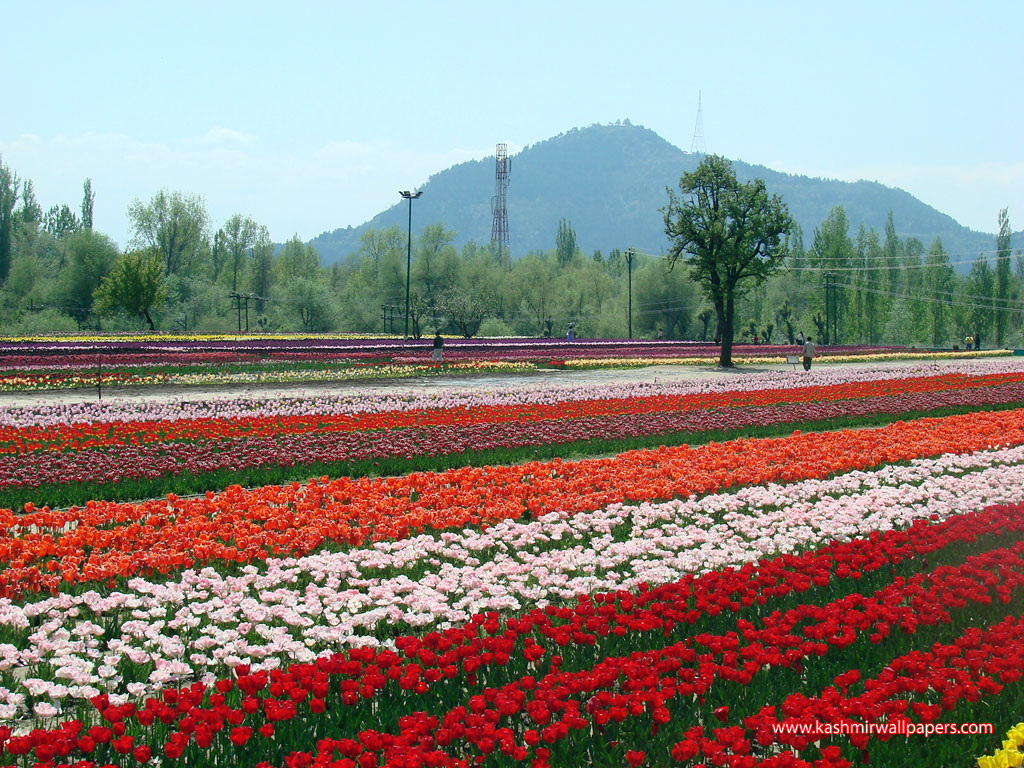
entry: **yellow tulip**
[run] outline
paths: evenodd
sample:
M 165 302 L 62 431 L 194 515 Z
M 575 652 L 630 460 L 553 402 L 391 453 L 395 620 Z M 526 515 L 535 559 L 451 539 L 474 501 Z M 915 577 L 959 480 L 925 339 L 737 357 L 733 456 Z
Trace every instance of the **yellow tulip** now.
M 1007 734 L 1010 740 L 1018 747 L 1024 744 L 1024 723 L 1019 723 L 1011 729 Z

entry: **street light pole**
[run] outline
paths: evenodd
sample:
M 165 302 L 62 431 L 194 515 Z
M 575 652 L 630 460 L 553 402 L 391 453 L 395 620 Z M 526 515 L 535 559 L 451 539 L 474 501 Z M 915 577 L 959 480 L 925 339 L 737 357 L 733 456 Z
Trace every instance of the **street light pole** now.
M 628 248 L 625 253 L 625 259 L 627 263 L 628 281 L 628 331 L 629 339 L 632 340 L 632 310 L 631 287 L 631 270 L 635 252 L 633 248 Z
M 418 198 L 422 195 L 422 189 L 413 193 L 407 190 L 398 192 L 402 198 L 408 199 L 408 233 L 407 256 L 407 272 L 405 306 L 405 339 L 408 340 L 409 336 L 410 289 L 411 261 L 411 223 L 412 201 Z

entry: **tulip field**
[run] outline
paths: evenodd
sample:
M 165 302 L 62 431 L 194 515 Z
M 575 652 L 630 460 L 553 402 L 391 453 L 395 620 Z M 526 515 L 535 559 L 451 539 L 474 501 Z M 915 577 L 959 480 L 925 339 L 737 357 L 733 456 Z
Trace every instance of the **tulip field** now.
M 1002 358 L 721 375 L 660 383 L 501 383 L 387 391 L 132 399 L 0 406 L 0 767 L 365 768 L 556 766 L 787 768 L 1020 765 L 1024 729 L 1024 359 Z
M 447 339 L 443 364 L 431 362 L 432 339 L 369 338 L 323 335 L 260 334 L 251 336 L 181 335 L 156 334 L 118 337 L 0 338 L 0 392 L 97 387 L 197 384 L 254 384 L 406 378 L 450 374 L 513 374 L 541 370 L 624 368 L 662 364 L 689 365 L 712 365 L 719 355 L 718 345 L 692 341 L 615 340 L 503 339 Z M 1004 350 L 925 352 L 893 347 L 821 346 L 817 354 L 833 361 L 865 361 L 928 357 L 999 357 L 1009 354 Z M 779 364 L 800 350 L 794 344 L 735 345 L 732 356 L 746 364 Z

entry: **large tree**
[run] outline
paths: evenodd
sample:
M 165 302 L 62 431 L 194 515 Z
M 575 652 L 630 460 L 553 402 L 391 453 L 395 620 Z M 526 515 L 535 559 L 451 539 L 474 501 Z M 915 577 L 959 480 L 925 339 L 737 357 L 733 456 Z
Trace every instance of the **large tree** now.
M 927 293 L 930 298 L 929 318 L 930 320 L 929 339 L 932 346 L 939 347 L 945 344 L 949 335 L 948 323 L 951 316 L 950 307 L 954 298 L 955 272 L 944 249 L 940 238 L 936 238 L 927 255 L 924 277 Z
M 21 182 L 16 173 L 3 163 L 2 157 L 0 157 L 0 283 L 6 280 L 10 270 L 11 262 L 14 224 L 15 220 L 14 211 L 19 195 Z
M 991 303 L 995 285 L 995 275 L 987 256 L 981 253 L 972 266 L 966 285 L 966 295 L 964 301 L 967 308 L 966 321 L 970 336 L 974 337 L 978 346 L 987 341 L 994 322 L 994 312 Z
M 831 308 L 831 317 L 825 316 L 824 338 L 818 339 L 826 344 L 839 344 L 841 325 L 844 337 L 848 335 L 845 330 L 848 300 L 847 290 L 843 287 L 848 283 L 848 277 L 856 255 L 855 247 L 849 236 L 849 219 L 842 206 L 834 206 L 819 228 L 815 228 L 812 246 L 809 252 L 810 263 L 821 270 L 822 302 L 824 302 L 825 277 L 829 274 L 839 278 L 834 281 L 838 284 L 833 290 L 834 304 Z M 829 321 L 835 330 L 835 338 L 829 338 Z M 838 269 L 838 275 L 829 271 Z
M 64 300 L 79 308 L 78 315 L 82 319 L 92 309 L 95 291 L 117 263 L 119 254 L 116 244 L 107 236 L 90 229 L 83 229 L 68 236 L 67 245 L 70 267 L 61 272 L 61 287 L 64 293 Z
M 274 276 L 274 245 L 267 227 L 263 225 L 258 225 L 255 230 L 250 251 L 250 289 L 256 294 L 255 303 L 257 314 L 265 314 L 265 302 L 269 295 Z
M 134 232 L 132 244 L 137 247 L 154 249 L 162 258 L 166 276 L 176 273 L 180 269 L 187 267 L 198 254 L 206 241 L 209 221 L 203 200 L 199 195 L 188 196 L 176 191 L 172 192 L 160 190 L 148 204 L 135 199 L 129 207 L 128 216 Z
M 94 303 L 97 312 L 102 315 L 111 315 L 121 311 L 128 315 L 145 317 L 151 331 L 156 328 L 150 311 L 162 305 L 166 295 L 162 260 L 160 256 L 142 251 L 132 251 L 124 254 L 107 277 L 103 278 L 101 283 L 94 293 Z
M 671 242 L 668 258 L 672 265 L 682 259 L 689 263 L 691 276 L 700 286 L 715 310 L 721 341 L 719 366 L 732 367 L 732 351 L 736 300 L 782 267 L 785 254 L 785 238 L 794 224 L 787 207 L 778 195 L 768 195 L 763 180 L 757 179 L 740 185 L 728 160 L 715 154 L 705 157 L 696 170 L 683 176 L 679 183 L 680 197 L 669 189 L 669 204 L 663 208 L 665 231 Z
M 573 228 L 570 221 L 564 218 L 559 221 L 558 230 L 556 236 L 556 251 L 558 262 L 561 267 L 565 267 L 575 256 L 578 250 L 575 230 Z
M 239 276 L 246 262 L 246 258 L 254 244 L 259 225 L 250 218 L 235 214 L 228 219 L 222 228 L 218 232 L 215 241 L 218 251 L 216 262 L 224 260 L 218 250 L 223 249 L 226 256 L 227 266 L 230 270 L 231 276 L 231 291 L 236 292 L 239 287 Z M 220 270 L 221 263 L 215 263 L 215 269 Z
M 95 198 L 95 192 L 93 191 L 90 178 L 86 178 L 83 184 L 83 197 L 81 205 L 81 224 L 86 230 L 91 230 L 93 226 L 93 213 Z
M 1011 231 L 1007 208 L 999 210 L 998 218 L 999 230 L 997 237 L 995 280 L 995 295 L 994 306 L 996 310 L 995 319 L 995 343 L 997 347 L 1003 347 L 1005 339 L 1008 315 L 1007 309 L 1011 298 L 1011 272 L 1010 255 Z

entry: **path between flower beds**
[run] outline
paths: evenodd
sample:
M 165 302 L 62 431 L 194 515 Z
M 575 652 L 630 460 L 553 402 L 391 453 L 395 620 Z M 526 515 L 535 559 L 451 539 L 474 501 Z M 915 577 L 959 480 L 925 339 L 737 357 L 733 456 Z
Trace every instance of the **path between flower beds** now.
M 662 365 L 623 369 L 563 370 L 552 369 L 534 370 L 511 374 L 444 375 L 409 378 L 350 381 L 207 385 L 168 384 L 118 387 L 103 386 L 103 399 L 144 400 L 158 402 L 171 402 L 235 398 L 240 396 L 275 397 L 292 397 L 350 393 L 362 395 L 406 393 L 412 395 L 464 389 L 469 386 L 482 390 L 557 385 L 597 385 L 670 382 L 685 380 L 718 380 L 729 377 L 740 383 L 748 375 L 776 371 L 790 372 L 795 377 L 806 373 L 787 364 L 746 366 L 739 365 L 732 369 L 721 369 L 716 366 Z M 0 392 L 0 408 L 60 403 L 94 402 L 98 396 L 95 387 L 70 390 Z M 814 369 L 907 367 L 916 364 L 946 366 L 963 362 L 958 359 L 923 359 L 919 361 L 902 359 L 896 360 L 832 363 L 815 363 Z

